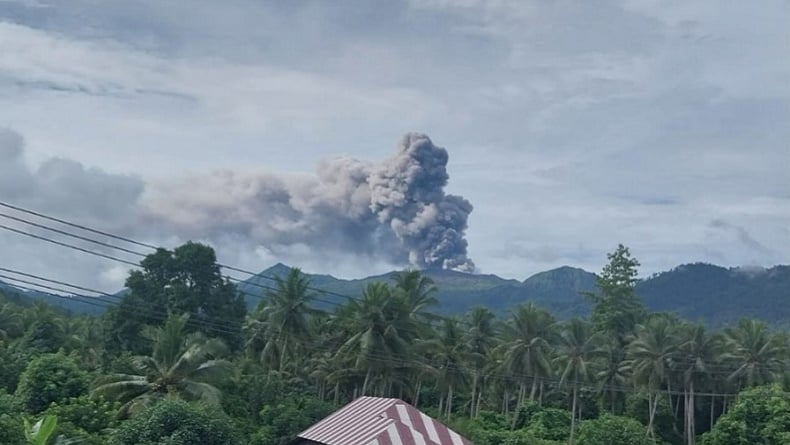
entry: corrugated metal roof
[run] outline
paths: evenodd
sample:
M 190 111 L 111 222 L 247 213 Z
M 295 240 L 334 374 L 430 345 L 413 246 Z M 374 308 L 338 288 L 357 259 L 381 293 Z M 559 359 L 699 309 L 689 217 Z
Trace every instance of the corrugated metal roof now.
M 301 438 L 329 445 L 473 445 L 469 441 L 439 422 L 399 399 L 368 397 L 360 397 L 298 435 Z

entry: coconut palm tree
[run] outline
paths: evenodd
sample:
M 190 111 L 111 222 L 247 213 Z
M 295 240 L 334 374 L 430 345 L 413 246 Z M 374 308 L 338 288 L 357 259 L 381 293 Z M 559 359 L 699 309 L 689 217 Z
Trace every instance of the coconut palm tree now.
M 600 343 L 601 338 L 599 333 L 594 333 L 591 326 L 588 322 L 578 319 L 573 319 L 562 326 L 560 333 L 556 360 L 559 365 L 560 373 L 560 386 L 570 386 L 571 392 L 571 426 L 568 444 L 573 445 L 576 420 L 581 416 L 578 407 L 579 390 L 581 386 L 591 381 L 594 375 L 594 360 L 601 355 Z
M 686 441 L 687 445 L 693 445 L 695 441 L 695 389 L 701 385 L 710 378 L 711 368 L 715 363 L 717 356 L 715 337 L 707 335 L 704 326 L 700 324 L 691 324 L 685 323 L 680 326 L 681 341 L 679 350 L 678 367 L 682 372 L 684 390 L 685 430 Z
M 540 379 L 550 376 L 552 370 L 550 356 L 551 346 L 550 342 L 554 334 L 553 330 L 555 322 L 554 318 L 545 310 L 530 303 L 515 308 L 507 322 L 502 325 L 503 337 L 503 343 L 499 346 L 503 359 L 503 366 L 506 373 L 516 376 L 519 383 L 519 394 L 517 398 L 516 414 L 526 398 L 526 384 L 531 380 L 530 400 L 534 400 L 538 387 Z
M 648 393 L 648 434 L 655 439 L 654 424 L 655 417 L 658 407 L 659 393 L 663 385 L 670 382 L 670 373 L 679 352 L 679 340 L 675 323 L 670 318 L 661 316 L 652 318 L 642 325 L 637 325 L 636 336 L 628 347 L 628 354 L 636 381 L 644 385 Z M 670 386 L 667 391 L 671 393 Z
M 291 268 L 286 278 L 275 277 L 276 283 L 275 290 L 267 291 L 268 299 L 260 311 L 259 321 L 264 321 L 255 327 L 263 330 L 267 338 L 265 350 L 262 354 L 267 356 L 271 350 L 276 348 L 278 352 L 278 370 L 283 371 L 288 355 L 296 356 L 300 345 L 310 336 L 309 316 L 319 312 L 310 305 L 315 296 L 310 291 L 310 281 L 298 268 Z
M 728 377 L 728 380 L 736 382 L 747 387 L 764 384 L 774 381 L 778 374 L 778 370 L 782 368 L 783 361 L 787 349 L 779 337 L 771 333 L 765 323 L 752 319 L 741 319 L 735 328 L 724 329 L 724 345 L 726 353 L 722 355 L 722 360 L 736 368 Z
M 454 391 L 464 384 L 466 380 L 464 369 L 468 356 L 468 345 L 464 340 L 460 321 L 455 318 L 444 318 L 431 354 L 437 365 L 439 385 L 445 395 L 446 404 L 440 401 L 440 413 L 444 407 L 445 416 L 449 419 L 452 412 Z
M 600 367 L 595 376 L 598 385 L 598 394 L 602 399 L 605 407 L 607 401 L 611 413 L 617 415 L 619 411 L 624 406 L 623 393 L 617 389 L 623 387 L 629 383 L 632 374 L 631 364 L 626 358 L 626 353 L 625 349 L 621 347 L 617 339 L 612 337 L 602 341 Z
M 393 278 L 394 283 L 393 294 L 404 299 L 407 308 L 411 317 L 417 320 L 427 322 L 436 319 L 426 310 L 437 305 L 438 301 L 435 297 L 437 290 L 433 280 L 429 277 L 424 276 L 419 270 L 407 270 L 396 274 Z
M 365 396 L 375 372 L 379 377 L 386 368 L 402 362 L 405 357 L 410 357 L 408 343 L 404 337 L 415 330 L 414 325 L 405 310 L 397 304 L 402 300 L 393 297 L 389 287 L 383 283 L 371 283 L 365 288 L 362 298 L 350 300 L 344 309 L 338 315 L 343 321 L 351 335 L 339 348 L 338 355 L 352 357 L 355 369 L 364 370 L 365 374 L 361 394 Z
M 81 316 L 79 317 L 71 317 L 65 320 L 63 324 L 65 337 L 64 342 L 64 349 L 68 352 L 75 352 L 79 355 L 81 363 L 87 367 L 93 369 L 98 367 L 102 354 L 102 350 L 105 339 L 102 335 L 102 328 L 100 318 L 93 316 Z
M 481 380 L 492 350 L 496 345 L 498 331 L 495 322 L 495 315 L 488 309 L 484 307 L 474 307 L 465 314 L 464 322 L 466 329 L 465 340 L 468 346 L 469 361 L 472 372 L 472 391 L 470 401 L 470 417 L 476 417 L 479 411 L 482 395 L 482 390 L 478 392 Z
M 220 391 L 209 382 L 225 374 L 230 368 L 230 363 L 217 358 L 228 352 L 220 339 L 208 339 L 200 332 L 185 335 L 188 315 L 169 317 L 163 326 L 147 332 L 155 347 L 151 356 L 135 356 L 132 365 L 139 374 L 115 374 L 98 379 L 92 394 L 123 402 L 119 415 L 126 416 L 135 413 L 162 397 L 173 396 L 188 400 L 198 400 L 212 404 L 219 404 Z

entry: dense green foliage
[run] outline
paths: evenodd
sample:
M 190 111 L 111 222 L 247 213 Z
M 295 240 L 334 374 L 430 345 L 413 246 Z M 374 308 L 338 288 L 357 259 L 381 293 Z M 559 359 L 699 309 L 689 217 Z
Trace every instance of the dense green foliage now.
M 166 399 L 130 420 L 123 423 L 109 441 L 109 445 L 191 445 L 195 444 L 210 445 L 241 445 L 242 441 L 230 425 L 229 421 L 220 413 L 199 405 L 191 405 L 176 399 Z
M 42 412 L 53 402 L 63 402 L 72 397 L 76 397 L 86 392 L 89 382 L 87 373 L 79 368 L 73 359 L 61 353 L 55 354 L 44 354 L 33 359 L 22 374 L 16 392 L 17 398 L 28 412 L 35 414 Z
M 773 326 L 790 327 L 790 306 L 784 304 L 790 284 L 790 266 L 776 266 L 766 269 L 728 268 L 702 263 L 680 265 L 673 269 L 647 278 L 637 283 L 635 288 L 648 310 L 656 312 L 671 311 L 688 320 L 699 321 L 712 328 L 720 328 L 745 316 L 755 317 Z M 460 314 L 483 303 L 500 317 L 514 307 L 526 301 L 531 301 L 549 310 L 559 319 L 590 315 L 590 302 L 580 297 L 580 292 L 590 292 L 595 290 L 596 275 L 578 268 L 565 266 L 542 272 L 520 281 L 489 275 L 433 270 L 424 273 L 438 285 L 436 297 L 439 302 L 436 310 L 444 314 Z M 334 294 L 357 295 L 371 282 L 390 282 L 394 273 L 353 280 L 344 280 L 325 275 L 307 275 L 312 285 L 328 291 L 314 306 L 323 309 L 330 309 L 334 303 L 343 303 L 345 299 Z M 258 305 L 262 286 L 272 286 L 271 277 L 288 275 L 289 267 L 279 264 L 237 284 L 245 298 L 249 309 Z M 81 314 L 101 314 L 101 308 L 76 299 L 64 299 L 41 293 L 27 292 L 27 296 Z M 24 305 L 29 303 L 31 299 L 19 296 Z
M 127 350 L 139 354 L 145 351 L 147 344 L 139 341 L 145 326 L 162 324 L 167 314 L 189 314 L 192 321 L 188 330 L 207 333 L 210 326 L 222 326 L 221 330 L 210 330 L 213 335 L 222 338 L 231 348 L 240 345 L 239 333 L 246 310 L 243 299 L 231 282 L 223 277 L 214 252 L 210 247 L 190 242 L 173 250 L 159 249 L 141 262 L 143 271 L 132 271 L 126 281 L 127 293 L 120 304 L 108 313 L 106 333 L 111 340 L 106 346 L 113 352 Z
M 475 307 L 458 317 L 436 315 L 439 291 L 431 277 L 416 271 L 405 271 L 366 285 L 361 292 L 342 297 L 320 293 L 320 286 L 297 269 L 285 269 L 274 281 L 255 287 L 256 307 L 247 314 L 237 288 L 223 276 L 210 247 L 191 243 L 173 250 L 160 250 L 143 260 L 143 270 L 130 273 L 121 303 L 100 317 L 67 314 L 44 304 L 0 296 L 0 444 L 25 444 L 35 425 L 53 425 L 47 443 L 176 445 L 217 444 L 285 445 L 299 432 L 360 395 L 398 397 L 445 422 L 478 445 L 639 444 L 656 443 L 721 445 L 755 443 L 789 443 L 790 403 L 783 385 L 790 384 L 788 336 L 755 319 L 744 319 L 715 332 L 667 313 L 649 313 L 638 296 L 637 262 L 623 245 L 615 249 L 587 297 L 591 310 L 590 319 L 558 317 L 534 303 L 518 305 L 502 316 L 486 307 Z M 448 272 L 457 287 L 462 279 Z
M 734 405 L 726 414 L 722 416 L 711 431 L 703 436 L 702 445 L 741 445 L 754 444 L 777 445 L 790 443 L 790 396 L 778 385 L 771 385 L 744 391 Z
M 656 443 L 645 434 L 643 425 L 631 418 L 606 414 L 598 418 L 583 421 L 579 427 L 578 444 L 581 445 L 652 445 Z

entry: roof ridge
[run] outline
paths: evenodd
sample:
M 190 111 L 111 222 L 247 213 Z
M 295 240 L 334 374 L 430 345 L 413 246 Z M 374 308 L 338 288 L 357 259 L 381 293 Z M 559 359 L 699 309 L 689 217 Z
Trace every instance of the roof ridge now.
M 326 445 L 471 445 L 471 442 L 467 440 L 441 422 L 427 415 L 402 399 L 367 396 L 361 396 L 299 434 L 298 437 Z

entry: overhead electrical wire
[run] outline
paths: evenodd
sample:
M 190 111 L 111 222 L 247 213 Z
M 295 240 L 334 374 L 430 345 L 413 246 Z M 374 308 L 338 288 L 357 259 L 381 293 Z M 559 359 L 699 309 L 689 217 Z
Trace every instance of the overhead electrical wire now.
M 578 388 L 599 392 L 604 391 L 626 393 L 634 393 L 643 392 L 643 390 L 630 386 L 602 384 L 595 384 L 579 381 L 564 381 L 558 378 L 533 375 L 522 373 L 489 372 L 484 372 L 484 378 L 501 381 L 516 382 L 522 379 L 526 381 L 534 380 L 542 384 L 551 384 L 560 386 L 576 384 Z M 369 357 L 383 364 L 416 366 L 421 367 L 427 365 L 435 369 L 443 368 L 461 372 L 478 372 L 478 370 L 435 361 L 422 361 L 403 357 L 368 354 Z M 105 305 L 92 301 L 92 297 L 83 297 L 78 295 L 68 296 L 43 292 L 39 290 L 21 285 L 13 285 L 24 290 L 40 292 L 58 298 L 68 299 L 83 298 L 82 302 L 102 307 L 115 306 L 114 304 Z M 246 339 L 239 331 L 224 330 L 207 324 L 199 320 L 191 320 L 187 322 L 193 326 L 203 327 L 211 331 L 223 333 L 233 336 L 237 336 L 241 341 Z M 30 276 L 40 280 L 60 283 L 66 286 L 102 294 L 106 293 L 75 285 L 64 282 L 4 268 L 3 270 Z M 739 393 L 694 392 L 697 397 L 739 397 Z M 69 292 L 65 290 L 3 275 L 0 277 L 36 286 L 48 288 L 57 292 Z M 304 346 L 308 351 L 333 354 L 336 350 L 317 346 Z M 671 391 L 659 390 L 663 394 L 667 393 L 678 396 L 686 395 L 686 392 L 675 390 Z M 718 372 L 698 371 L 702 374 L 729 374 L 730 372 Z M 165 319 L 168 315 L 164 313 L 158 313 L 160 319 Z M 150 310 L 146 314 L 151 315 Z
M 56 240 L 51 238 L 26 232 L 15 228 L 0 224 L 0 229 L 6 230 L 21 235 L 29 237 L 92 255 L 118 262 L 135 267 L 141 267 L 140 263 L 130 261 L 117 257 Z M 0 213 L 0 217 L 9 219 L 38 228 L 95 244 L 100 246 L 133 254 L 144 258 L 147 255 L 140 252 L 133 251 L 114 245 L 56 229 L 21 218 Z M 277 289 L 253 281 L 243 280 L 239 278 L 228 275 L 222 277 L 238 283 L 243 283 L 248 286 L 256 287 L 273 292 Z M 315 300 L 326 304 L 339 305 L 339 303 L 318 298 L 312 298 Z M 239 290 L 243 294 L 255 298 L 263 298 L 262 296 Z M 242 270 L 226 266 L 222 266 L 218 264 L 218 266 L 234 270 Z M 254 275 L 263 278 L 271 278 L 260 275 Z M 343 296 L 346 298 L 353 299 L 353 297 Z M 276 277 L 271 279 L 276 281 Z
M 44 284 L 0 273 L 0 278 L 14 283 L 8 283 L 16 288 L 29 290 L 65 300 L 78 302 L 106 309 L 112 307 L 120 306 L 122 298 L 108 293 L 36 275 L 5 268 L 0 268 L 2 271 L 31 278 L 48 284 Z M 125 304 L 124 308 L 132 313 L 162 320 L 166 319 L 169 314 L 162 311 L 157 311 L 142 305 Z M 192 319 L 188 321 L 191 325 L 203 327 L 209 330 L 231 334 L 237 334 L 230 325 L 206 320 Z M 77 294 L 70 290 L 52 286 L 49 282 L 55 284 L 88 292 L 98 294 L 102 297 L 115 299 L 115 302 L 100 298 Z M 56 292 L 63 292 L 67 295 L 48 292 L 28 287 L 34 286 Z M 29 286 L 23 286 L 15 283 L 22 283 Z
M 127 237 L 111 233 L 63 219 L 8 203 L 0 200 L 0 207 L 3 207 L 34 216 L 99 235 L 120 241 L 126 242 L 137 246 L 155 250 L 162 248 L 149 243 L 143 242 Z M 234 266 L 218 263 L 221 268 L 276 282 L 277 278 L 263 275 L 262 274 Z M 354 299 L 354 297 L 339 293 L 323 289 L 308 286 L 308 290 L 315 291 L 327 295 L 348 299 Z M 127 250 L 110 245 L 105 246 L 142 256 L 146 255 L 139 252 Z
M 373 355 L 368 353 L 368 357 L 378 361 L 392 364 L 430 366 L 435 369 L 442 368 L 463 372 L 477 372 L 478 370 L 435 361 L 422 361 L 405 357 Z M 487 378 L 496 377 L 497 380 L 516 381 L 520 379 L 534 380 L 540 383 L 545 383 L 561 385 L 569 382 L 553 377 L 539 376 L 515 372 L 484 372 Z M 233 326 L 219 322 L 214 322 L 194 319 L 187 322 L 192 326 L 200 327 L 210 331 L 227 334 L 243 341 L 247 338 Z M 103 308 L 118 306 L 118 303 L 113 303 L 105 300 L 91 301 L 95 298 L 73 294 L 69 296 L 50 293 L 22 285 L 12 284 L 17 288 L 40 292 L 58 298 L 81 302 Z M 0 271 L 29 277 L 40 281 L 49 282 L 109 297 L 118 297 L 111 294 L 85 287 L 28 273 L 0 267 Z M 168 313 L 154 311 L 139 305 L 127 305 L 130 312 L 162 320 L 167 319 Z M 0 273 L 0 278 L 39 287 L 57 292 L 72 292 L 60 288 L 10 276 Z M 737 368 L 729 367 L 725 369 L 709 366 L 711 370 L 693 370 L 696 374 L 711 375 L 731 375 Z M 335 353 L 336 350 L 315 345 L 303 347 L 308 350 L 323 353 Z M 605 385 L 605 390 L 634 391 L 634 388 L 610 385 Z M 585 384 L 581 386 L 601 390 L 601 385 Z M 724 396 L 734 396 L 738 394 L 711 393 L 707 395 Z M 765 369 L 778 372 L 788 370 L 771 367 Z M 673 395 L 684 395 L 682 391 L 674 391 Z M 675 364 L 683 364 L 683 361 L 671 360 Z M 707 393 L 694 393 L 701 397 Z M 662 393 L 668 392 L 662 389 Z
M 521 373 L 510 373 L 506 374 L 499 372 L 494 373 L 483 371 L 483 379 L 516 383 L 520 378 L 528 381 L 534 380 L 541 384 L 557 385 L 559 387 L 576 385 L 578 389 L 596 392 L 641 393 L 645 390 L 629 386 L 621 385 L 597 384 L 581 381 L 563 380 L 558 378 L 538 376 Z M 437 369 L 444 368 L 456 371 L 476 372 L 478 371 L 467 367 L 461 367 L 435 362 L 415 360 L 371 354 L 367 356 L 374 359 L 381 364 L 400 365 L 418 365 L 422 367 L 427 365 Z M 729 393 L 699 392 L 695 391 L 694 395 L 698 397 L 744 397 L 742 393 Z M 14 285 L 20 289 L 33 292 L 40 292 L 58 298 L 71 299 L 63 295 L 44 292 L 34 288 L 21 285 Z M 305 349 L 315 352 L 334 353 L 334 350 L 315 346 L 306 346 Z M 687 393 L 679 390 L 660 390 L 656 393 L 680 396 L 687 395 Z M 236 332 L 219 331 L 234 335 L 240 335 Z M 785 394 L 790 397 L 790 392 Z M 95 305 L 105 307 L 99 304 Z
M 67 248 L 75 250 L 135 267 L 141 267 L 140 262 L 134 262 L 121 258 L 43 236 L 34 234 L 0 224 L 0 228 L 15 233 Z M 9 204 L 1 201 L 0 206 L 8 208 L 80 229 L 137 245 L 152 248 L 157 248 L 155 246 L 92 228 L 87 226 Z M 0 213 L 0 217 L 41 229 L 91 243 L 103 247 L 117 250 L 143 257 L 147 256 L 140 252 L 127 249 L 90 238 L 57 229 L 16 216 Z M 229 275 L 223 275 L 224 279 L 250 287 L 259 288 L 267 292 L 277 292 L 276 288 L 259 283 L 255 281 L 245 280 Z M 358 298 L 307 285 L 308 290 L 325 295 L 342 297 L 349 301 L 362 301 Z M 236 267 L 216 263 L 222 268 L 237 271 L 256 277 L 278 282 L 278 278 L 255 273 Z M 328 300 L 317 295 L 312 295 L 310 300 L 336 307 L 342 306 L 340 302 Z M 262 300 L 264 296 L 241 289 L 237 285 L 237 291 L 244 296 Z M 443 317 L 436 316 L 438 321 Z
M 0 201 L 0 206 L 99 235 L 150 249 L 160 249 L 157 246 L 107 232 Z M 136 251 L 58 229 L 15 216 L 0 213 L 0 217 L 58 234 L 141 257 L 146 257 L 144 253 Z M 78 251 L 136 267 L 140 267 L 140 264 L 120 258 L 27 232 L 0 224 L 0 229 L 2 229 Z M 101 295 L 108 298 L 121 299 L 116 295 L 68 283 L 0 267 L 0 271 L 8 272 Z M 118 305 L 103 299 L 100 303 L 93 301 L 94 297 L 87 297 L 74 294 L 70 291 L 74 295 L 68 296 L 41 292 L 55 297 L 74 300 L 105 308 Z M 224 326 L 218 325 L 202 320 L 193 320 L 193 323 L 199 323 L 207 329 L 234 335 L 240 335 L 238 331 L 224 330 L 222 328 L 233 328 L 228 325 Z M 260 278 L 278 282 L 278 278 L 267 276 L 240 268 L 217 263 L 219 267 Z M 562 383 L 558 380 L 536 376 L 512 374 L 501 374 L 501 377 L 511 380 L 521 377 L 547 382 Z M 51 286 L 4 275 L 0 275 L 3 278 L 55 291 L 65 291 Z M 276 288 L 226 275 L 225 279 L 276 292 Z M 359 301 L 358 298 L 310 286 L 308 290 L 347 299 Z M 339 303 L 314 297 L 313 300 L 340 307 Z M 254 294 L 239 289 L 240 294 L 256 298 L 264 298 L 260 295 Z M 718 374 L 730 374 L 735 368 L 725 372 L 721 367 L 712 364 L 711 368 L 719 368 Z M 42 292 L 38 290 L 19 285 L 13 287 Z M 673 363 L 692 365 L 693 362 L 672 361 Z M 718 373 L 711 371 L 695 371 L 694 372 L 709 374 Z M 717 396 L 734 396 L 738 394 L 711 394 Z M 158 313 L 162 318 L 166 318 L 167 314 Z M 328 350 L 318 352 L 334 352 Z M 676 394 L 683 395 L 682 391 Z
M 0 224 L 0 229 L 4 229 L 18 234 L 54 244 L 67 248 L 90 254 L 125 264 L 135 267 L 142 267 L 139 263 L 129 261 L 113 256 L 52 239 L 47 237 L 33 234 L 17 229 Z M 269 292 L 275 292 L 279 289 L 263 284 L 249 281 L 228 275 L 222 277 L 236 283 L 244 284 L 248 286 L 259 288 Z M 339 303 L 321 298 L 316 295 L 312 295 L 310 301 L 314 301 L 337 307 L 343 306 Z M 264 296 L 241 289 L 237 288 L 237 292 L 241 295 L 257 299 L 264 299 Z M 100 243 L 103 247 L 115 248 L 117 247 L 106 243 Z M 14 218 L 19 222 L 27 222 L 27 220 L 20 218 Z M 344 296 L 350 300 L 360 301 L 354 297 Z M 75 236 L 75 238 L 84 239 L 83 237 Z M 317 288 L 311 287 L 311 289 L 322 290 Z M 40 229 L 42 225 L 38 225 Z M 276 278 L 271 278 L 276 281 Z

